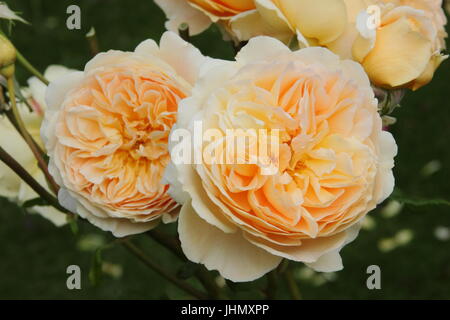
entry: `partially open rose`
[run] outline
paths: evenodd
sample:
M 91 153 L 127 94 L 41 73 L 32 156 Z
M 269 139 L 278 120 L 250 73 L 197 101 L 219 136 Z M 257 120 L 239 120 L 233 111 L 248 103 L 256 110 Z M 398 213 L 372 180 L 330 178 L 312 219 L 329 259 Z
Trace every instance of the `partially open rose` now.
M 168 221 L 174 220 L 177 204 L 167 193 L 168 186 L 161 183 L 161 177 L 169 159 L 167 144 L 169 131 L 176 120 L 179 100 L 189 96 L 204 58 L 199 51 L 173 33 L 168 32 L 163 35 L 159 48 L 154 41 L 148 40 L 141 43 L 134 52 L 110 51 L 98 55 L 86 65 L 84 72 L 76 72 L 50 84 L 47 93 L 48 108 L 41 131 L 50 159 L 49 170 L 61 188 L 58 198 L 63 205 L 104 230 L 108 230 L 118 237 L 145 231 L 155 226 L 162 219 Z
M 191 97 L 181 101 L 178 121 L 171 134 L 171 150 L 173 162 L 166 173 L 169 181 L 177 178 L 170 192 L 180 200 L 186 199 L 180 214 L 178 230 L 183 250 L 190 260 L 220 272 L 222 276 L 233 281 L 250 281 L 260 277 L 277 266 L 282 258 L 303 262 L 320 271 L 335 271 L 343 268 L 339 252 L 342 247 L 356 237 L 361 219 L 392 192 L 394 184 L 392 169 L 396 152 L 396 144 L 391 134 L 382 130 L 382 122 L 377 110 L 377 103 L 366 74 L 360 65 L 351 61 L 341 61 L 338 56 L 326 49 L 317 47 L 291 52 L 288 47 L 273 38 L 259 37 L 251 40 L 241 51 L 234 62 L 215 62 L 206 65 L 204 75 L 198 82 Z M 210 157 L 222 157 L 219 146 L 229 130 L 279 130 L 279 153 L 270 160 L 277 165 L 277 170 L 269 174 L 264 173 L 265 165 L 258 162 L 211 161 Z M 179 144 L 173 142 L 180 132 L 188 133 L 198 142 L 195 129 L 197 123 L 202 123 L 204 131 L 214 132 L 217 139 L 201 139 L 201 144 L 193 144 L 193 155 L 203 155 L 192 164 L 178 161 L 177 152 Z M 226 148 L 232 159 L 245 159 L 252 155 L 249 143 L 248 148 L 236 154 L 238 149 Z M 220 152 L 205 152 L 211 148 Z
M 446 33 L 444 27 L 447 21 L 442 8 L 442 0 L 345 0 L 347 5 L 349 22 L 346 32 L 334 42 L 327 44 L 328 48 L 344 57 L 351 57 L 362 64 L 372 82 L 378 86 L 390 88 L 409 88 L 415 90 L 430 82 L 433 77 L 435 71 L 447 56 L 442 55 L 445 45 Z M 372 25 L 376 20 L 380 25 Z

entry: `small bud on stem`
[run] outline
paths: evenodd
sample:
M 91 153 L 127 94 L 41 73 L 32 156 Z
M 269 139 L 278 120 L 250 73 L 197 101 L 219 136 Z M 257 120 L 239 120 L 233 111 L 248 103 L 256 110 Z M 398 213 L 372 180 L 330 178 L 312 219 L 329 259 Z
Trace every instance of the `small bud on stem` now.
M 12 44 L 4 35 L 0 33 L 0 74 L 6 78 L 11 77 L 14 73 L 15 69 L 14 65 L 15 65 L 16 58 L 17 56 L 15 47 Z

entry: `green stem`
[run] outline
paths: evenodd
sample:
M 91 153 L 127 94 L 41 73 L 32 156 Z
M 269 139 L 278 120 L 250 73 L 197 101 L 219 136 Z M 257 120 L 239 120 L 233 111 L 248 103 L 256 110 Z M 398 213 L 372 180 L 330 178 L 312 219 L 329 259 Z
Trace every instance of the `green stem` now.
M 125 239 L 122 243 L 126 249 L 136 256 L 139 259 L 147 266 L 166 279 L 178 287 L 194 297 L 198 299 L 205 299 L 208 297 L 204 293 L 198 290 L 187 283 L 178 279 L 153 261 L 152 259 L 146 256 L 144 252 L 130 241 Z
M 17 61 L 26 69 L 32 74 L 35 76 L 42 82 L 46 85 L 50 84 L 49 83 L 49 82 L 45 77 L 45 76 L 38 71 L 16 48 Z
M 186 261 L 186 257 L 182 251 L 178 240 L 167 235 L 158 230 L 154 229 L 149 231 L 145 234 L 147 235 L 152 239 L 170 251 L 176 256 L 181 259 L 181 260 Z
M 7 80 L 7 85 L 10 98 L 10 102 L 12 109 L 12 114 L 16 122 L 16 125 L 23 138 L 30 148 L 35 157 L 38 162 L 38 165 L 42 171 L 48 183 L 51 190 L 56 194 L 58 193 L 59 187 L 53 179 L 48 170 L 46 161 L 42 156 L 42 151 L 36 144 L 31 136 L 28 132 L 24 123 L 23 122 L 17 107 L 16 100 L 14 81 L 13 77 L 9 77 Z
M 178 29 L 180 37 L 187 42 L 190 42 L 190 38 L 189 25 L 186 23 L 182 23 L 181 25 L 180 23 L 179 29 Z
M 11 156 L 0 146 L 0 160 L 19 176 L 23 180 L 40 196 L 45 199 L 48 204 L 63 212 L 67 212 L 64 208 L 60 206 L 58 200 L 43 187 Z
M 186 257 L 182 251 L 178 239 L 173 238 L 159 231 L 154 229 L 147 232 L 146 234 L 155 241 L 170 251 L 181 260 L 184 262 L 188 261 Z M 202 285 L 208 292 L 211 298 L 218 299 L 228 299 L 226 295 L 222 293 L 220 288 L 217 285 L 214 280 L 206 269 L 202 266 L 195 272 L 195 275 Z
M 287 268 L 284 272 L 283 274 L 288 286 L 289 291 L 291 296 L 293 300 L 300 300 L 302 299 L 301 294 L 295 279 L 293 276 L 291 269 Z
M 266 296 L 268 300 L 272 300 L 276 299 L 276 295 L 278 287 L 278 273 L 276 269 L 267 274 L 267 286 L 265 292 Z

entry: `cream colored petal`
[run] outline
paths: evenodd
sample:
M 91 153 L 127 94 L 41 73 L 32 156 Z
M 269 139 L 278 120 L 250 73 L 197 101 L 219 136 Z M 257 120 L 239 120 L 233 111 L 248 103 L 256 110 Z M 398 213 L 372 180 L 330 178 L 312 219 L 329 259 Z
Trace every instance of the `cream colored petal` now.
M 316 261 L 324 254 L 340 248 L 345 242 L 347 235 L 344 231 L 335 235 L 328 237 L 324 237 L 312 239 L 305 239 L 301 240 L 301 245 L 297 246 L 285 246 L 279 245 L 262 238 L 246 233 L 245 237 L 255 245 L 266 250 L 270 253 L 287 259 L 300 262 L 311 263 Z
M 83 72 L 78 71 L 69 74 L 50 83 L 47 89 L 46 94 L 46 103 L 48 112 L 52 113 L 60 108 L 66 95 L 71 89 L 75 87 L 80 83 L 84 76 Z
M 7 152 L 27 170 L 34 169 L 36 165 L 36 161 L 33 155 L 27 145 L 6 117 L 2 116 L 0 119 L 0 146 Z M 5 197 L 12 198 L 18 197 L 18 193 L 22 182 L 18 175 L 14 172 L 2 162 L 0 160 L 0 195 Z
M 355 240 L 358 234 L 361 227 L 361 223 L 357 223 L 345 231 L 344 231 L 346 238 L 343 244 L 338 248 L 334 250 L 327 252 L 321 256 L 315 262 L 311 263 L 307 263 L 308 266 L 319 272 L 333 272 L 341 270 L 344 268 L 341 257 L 339 253 L 342 248 L 346 245 Z
M 450 56 L 446 55 L 437 54 L 432 57 L 423 73 L 416 79 L 414 81 L 411 85 L 410 88 L 415 91 L 416 90 L 427 84 L 433 79 L 434 73 L 441 63 L 449 57 Z
M 273 1 L 269 0 L 255 0 L 255 4 L 263 19 L 267 23 L 276 31 L 286 33 L 290 32 L 294 35 L 294 29 L 290 26 L 289 22 L 285 16 L 281 11 L 274 3 Z
M 165 168 L 163 178 L 161 182 L 163 184 L 169 184 L 170 186 L 168 192 L 171 197 L 180 204 L 183 204 L 190 199 L 189 194 L 184 192 L 181 184 L 178 179 L 178 170 L 171 160 Z
M 36 206 L 29 209 L 31 212 L 35 212 L 51 222 L 57 227 L 61 227 L 67 224 L 67 215 L 50 206 Z
M 77 212 L 78 203 L 76 200 L 70 193 L 67 189 L 61 186 L 58 193 L 58 201 L 62 207 L 66 208 L 69 211 L 75 213 Z
M 116 50 L 110 50 L 106 52 L 101 52 L 99 53 L 95 56 L 85 65 L 84 71 L 87 75 L 88 74 L 97 68 L 99 68 L 117 63 L 123 59 L 125 59 L 131 55 L 132 53 L 131 52 L 127 52 Z
M 358 32 L 355 27 L 354 23 L 349 23 L 346 29 L 342 35 L 334 41 L 327 43 L 325 46 L 333 52 L 337 54 L 343 59 L 353 59 L 352 52 L 352 48 L 353 44 L 358 36 Z
M 261 36 L 250 39 L 247 45 L 244 46 L 236 56 L 236 60 L 238 63 L 243 65 L 248 63 L 252 63 L 260 61 L 264 61 L 272 58 L 272 59 L 283 53 L 289 53 L 290 51 L 288 47 L 278 40 L 270 37 L 264 36 Z
M 300 60 L 306 64 L 314 64 L 318 62 L 331 70 L 341 69 L 341 61 L 338 55 L 335 54 L 329 50 L 325 48 L 319 47 L 310 47 L 299 50 L 295 52 L 296 57 Z
M 227 234 L 209 224 L 199 217 L 189 203 L 186 203 L 181 210 L 178 228 L 181 243 L 183 251 L 188 259 L 196 263 L 202 263 L 210 270 L 218 270 L 221 276 L 232 281 L 237 282 L 252 281 L 260 277 L 277 267 L 282 258 L 270 254 L 252 244 L 243 237 L 241 231 L 236 231 L 235 233 Z
M 185 0 L 155 0 L 156 4 L 161 7 L 161 8 L 167 16 L 168 20 L 165 24 L 166 29 L 174 32 L 178 32 L 179 26 L 183 23 L 187 23 L 189 26 L 189 30 L 191 35 L 196 35 L 202 32 L 208 28 L 211 23 L 211 19 L 201 11 L 193 7 Z
M 33 76 L 27 80 L 29 92 L 32 97 L 38 103 L 42 109 L 46 110 L 45 95 L 47 87 L 44 83 L 37 78 Z M 69 69 L 64 66 L 58 65 L 51 65 L 47 67 L 44 73 L 45 78 L 52 82 L 68 74 L 78 70 Z
M 380 135 L 380 160 L 376 184 L 376 195 L 377 203 L 381 203 L 390 196 L 394 189 L 395 184 L 395 180 L 392 169 L 394 166 L 394 159 L 398 152 L 398 148 L 396 143 L 391 133 L 386 131 L 382 131 Z
M 157 56 L 159 53 L 159 47 L 157 43 L 152 39 L 147 39 L 138 44 L 134 51 L 139 54 L 151 56 Z
M 201 54 L 199 50 L 191 44 L 185 41 L 175 33 L 171 32 L 165 32 L 162 36 L 160 42 L 160 57 L 175 69 L 177 73 L 192 85 L 194 85 L 198 78 L 202 65 L 206 62 L 207 58 Z
M 270 36 L 278 39 L 284 43 L 288 43 L 292 37 L 292 31 L 289 29 L 283 29 L 279 30 L 269 25 L 262 17 L 258 10 L 250 10 L 237 15 L 230 19 L 230 27 L 234 35 L 241 41 L 246 41 L 252 38 L 257 36 L 264 35 Z
M 278 0 L 277 2 L 284 15 L 290 23 L 291 26 L 300 31 L 303 36 L 317 40 L 319 44 L 322 45 L 335 40 L 343 33 L 347 25 L 347 12 L 345 4 L 343 0 L 323 0 L 319 1 L 313 0 Z
M 99 218 L 98 216 L 94 215 L 81 205 L 78 205 L 76 212 L 83 218 L 87 219 L 90 223 L 105 231 L 111 232 L 115 237 L 120 238 L 131 235 L 138 234 L 148 231 L 156 227 L 160 223 L 160 219 L 155 220 L 145 223 L 133 223 L 126 219 L 112 218 Z
M 141 55 L 151 63 L 155 63 L 155 57 L 156 57 L 167 63 L 167 67 L 172 68 L 176 73 L 179 76 L 189 83 L 192 87 L 194 85 L 198 77 L 203 64 L 209 59 L 204 57 L 199 50 L 189 43 L 185 41 L 175 33 L 167 30 L 161 37 L 159 47 L 154 40 L 149 39 L 142 42 L 136 47 L 135 52 Z M 179 58 L 183 56 L 183 60 Z
M 361 87 L 361 91 L 363 87 L 367 89 L 370 88 L 370 80 L 367 74 L 361 64 L 351 60 L 345 60 L 341 62 L 341 66 L 343 69 L 346 75 L 351 79 L 357 82 Z M 373 96 L 372 91 L 371 94 Z
M 335 272 L 343 269 L 343 266 L 342 259 L 338 251 L 333 251 L 323 255 L 315 262 L 311 263 L 307 263 L 306 265 L 318 272 Z

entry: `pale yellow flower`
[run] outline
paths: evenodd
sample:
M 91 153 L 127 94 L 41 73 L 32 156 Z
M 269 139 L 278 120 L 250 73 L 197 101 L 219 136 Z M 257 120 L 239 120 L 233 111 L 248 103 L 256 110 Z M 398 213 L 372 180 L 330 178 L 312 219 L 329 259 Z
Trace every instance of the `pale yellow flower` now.
M 0 119 L 0 145 L 11 155 L 43 186 L 48 189 L 44 175 L 38 166 L 35 157 L 23 139 L 5 116 Z M 26 105 L 22 103 L 18 106 L 20 113 L 29 132 L 36 142 L 41 143 L 40 134 L 40 128 L 46 106 L 44 98 L 46 87 L 38 78 L 33 77 L 28 80 L 28 87 L 22 88 L 22 92 L 33 110 L 31 112 Z M 24 181 L 5 165 L 0 162 L 0 195 L 8 198 L 21 204 L 38 196 Z M 35 206 L 27 210 L 31 212 L 35 212 L 46 218 L 59 227 L 66 224 L 66 215 L 62 213 L 50 206 Z M 73 71 L 62 66 L 52 65 L 47 68 L 44 75 L 47 79 L 53 81 Z
M 84 72 L 75 72 L 58 81 L 51 83 L 47 91 L 48 109 L 41 132 L 50 160 L 49 169 L 60 187 L 59 198 L 62 205 L 104 230 L 112 232 L 117 237 L 143 232 L 156 226 L 162 218 L 166 223 L 174 220 L 177 204 L 167 193 L 168 186 L 160 182 L 163 172 L 169 160 L 167 141 L 170 129 L 176 120 L 179 101 L 190 95 L 192 86 L 205 59 L 198 50 L 170 31 L 163 35 L 159 46 L 152 40 L 143 41 L 134 52 L 110 51 L 97 55 L 86 66 Z
M 173 163 L 167 168 L 166 177 L 172 184 L 171 193 L 184 204 L 181 210 L 178 229 L 183 251 L 191 261 L 204 264 L 209 269 L 218 270 L 222 276 L 233 281 L 252 281 L 276 267 L 283 258 L 306 263 L 319 271 L 336 271 L 343 267 L 339 252 L 343 246 L 356 237 L 362 219 L 392 192 L 394 185 L 392 170 L 394 157 L 397 151 L 395 142 L 391 134 L 382 130 L 382 123 L 368 77 L 360 65 L 352 61 L 344 61 L 327 49 L 318 47 L 302 49 L 294 52 L 277 40 L 267 37 L 258 37 L 251 40 L 236 57 L 236 62 L 216 61 L 206 64 L 191 97 L 181 101 L 178 120 L 174 128 L 190 132 L 196 141 L 195 126 L 199 120 L 205 130 L 214 130 L 226 136 L 227 129 L 252 129 L 279 130 L 279 152 L 270 156 L 278 169 L 270 174 L 264 174 L 264 164 L 258 163 L 221 162 L 218 158 L 223 150 L 240 159 L 253 156 L 250 147 L 236 154 L 238 149 L 219 149 L 211 161 L 202 150 L 208 150 L 224 143 L 221 138 L 210 140 L 205 139 L 193 147 L 193 155 L 203 155 L 194 165 L 176 161 L 177 144 L 170 144 Z M 174 129 L 171 138 L 179 131 Z
M 351 57 L 362 64 L 374 84 L 382 87 L 393 88 L 410 88 L 415 90 L 431 81 L 437 67 L 448 57 L 441 54 L 445 47 L 445 39 L 447 35 L 444 28 L 447 22 L 442 7 L 442 0 L 388 0 L 378 1 L 346 0 L 349 18 L 349 25 L 344 35 L 326 46 L 343 57 Z M 369 25 L 372 18 L 379 19 L 379 25 L 374 27 Z M 369 14 L 370 8 L 377 8 Z M 378 13 L 380 18 L 374 17 Z
M 344 0 L 255 0 L 257 10 L 247 14 L 234 18 L 231 22 L 231 27 L 234 33 L 242 35 L 241 37 L 251 38 L 251 36 L 264 35 L 273 36 L 286 43 L 290 41 L 293 37 L 297 37 L 301 47 L 313 45 L 323 45 L 332 41 L 339 37 L 345 30 L 347 22 L 347 14 Z

